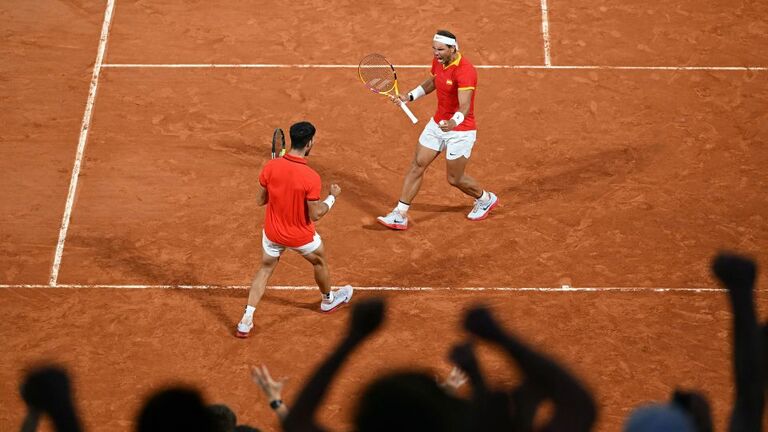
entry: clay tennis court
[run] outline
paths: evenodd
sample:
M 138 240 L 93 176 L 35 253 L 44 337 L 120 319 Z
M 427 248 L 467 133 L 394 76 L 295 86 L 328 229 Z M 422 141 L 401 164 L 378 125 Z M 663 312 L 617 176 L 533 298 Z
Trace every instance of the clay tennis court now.
M 567 365 L 594 390 L 600 408 L 598 430 L 618 430 L 631 408 L 644 401 L 665 399 L 676 386 L 701 389 L 711 400 L 718 429 L 725 425 L 731 401 L 730 316 L 725 296 L 708 272 L 709 260 L 718 249 L 738 250 L 768 264 L 768 50 L 768 3 L 757 1 L 489 1 L 451 6 L 438 2 L 399 2 L 387 11 L 370 2 L 141 1 L 15 0 L 0 4 L 0 105 L 3 111 L 0 135 L 0 365 L 0 430 L 16 430 L 25 414 L 17 386 L 25 369 L 44 360 L 62 363 L 72 372 L 78 404 L 88 429 L 128 431 L 144 397 L 161 386 L 180 381 L 202 389 L 208 401 L 230 404 L 240 420 L 271 432 L 278 426 L 258 388 L 249 381 L 249 365 L 265 363 L 275 375 L 291 377 L 284 396 L 289 405 L 305 378 L 338 340 L 350 310 L 321 316 L 309 266 L 296 254 L 284 257 L 256 314 L 254 335 L 246 341 L 232 337 L 261 255 L 260 234 L 263 211 L 254 201 L 259 170 L 269 157 L 271 131 L 307 118 L 319 129 L 310 163 L 328 183 L 338 182 L 344 190 L 332 212 L 318 226 L 328 251 L 334 284 L 360 287 L 353 300 L 382 295 L 389 300 L 387 326 L 349 360 L 325 404 L 322 420 L 337 431 L 348 427 L 355 397 L 369 379 L 392 368 L 419 366 L 445 375 L 447 349 L 464 337 L 458 326 L 463 311 L 477 302 L 490 304 L 508 327 Z M 499 195 L 501 204 L 485 222 L 468 222 L 471 202 L 447 184 L 441 158 L 428 172 L 407 232 L 390 232 L 374 222 L 396 202 L 419 132 L 435 108 L 433 96 L 410 106 L 421 121 L 413 127 L 400 110 L 365 89 L 355 76 L 358 59 L 371 52 L 385 53 L 397 66 L 402 89 L 411 89 L 428 74 L 432 33 L 440 27 L 457 33 L 464 55 L 480 68 L 476 107 L 479 136 L 468 172 Z M 502 384 L 515 378 L 503 356 L 484 348 L 482 358 L 488 374 Z M 761 316 L 767 311 L 768 293 L 756 294 Z M 757 283 L 768 288 L 764 270 Z

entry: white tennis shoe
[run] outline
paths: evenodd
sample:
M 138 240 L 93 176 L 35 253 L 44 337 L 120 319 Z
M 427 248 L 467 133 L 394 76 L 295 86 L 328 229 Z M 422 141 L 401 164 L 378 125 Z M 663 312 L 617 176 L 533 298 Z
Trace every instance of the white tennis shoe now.
M 241 320 L 238 324 L 235 336 L 239 338 L 247 338 L 250 332 L 254 326 L 252 321 L 245 321 Z
M 351 285 L 347 285 L 337 290 L 332 291 L 332 299 L 329 301 L 322 300 L 320 306 L 321 311 L 326 313 L 331 312 L 335 310 L 341 306 L 347 303 L 351 300 L 353 293 L 353 289 Z
M 498 203 L 498 197 L 494 194 L 489 192 L 490 198 L 484 201 L 477 199 L 471 212 L 467 216 L 467 218 L 473 221 L 477 221 L 485 219 L 493 208 L 495 208 Z
M 406 230 L 408 226 L 408 221 L 407 217 L 403 215 L 395 209 L 385 216 L 381 216 L 377 217 L 377 221 L 383 225 L 391 229 L 396 230 Z

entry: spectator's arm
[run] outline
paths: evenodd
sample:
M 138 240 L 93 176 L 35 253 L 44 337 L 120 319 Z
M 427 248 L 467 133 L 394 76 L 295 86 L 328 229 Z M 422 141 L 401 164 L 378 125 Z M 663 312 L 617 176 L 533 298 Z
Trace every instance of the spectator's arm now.
M 473 346 L 471 342 L 466 342 L 455 345 L 452 349 L 449 356 L 451 361 L 463 371 L 469 379 L 472 389 L 472 397 L 476 400 L 481 399 L 487 392 L 487 388 L 486 383 L 481 371 L 475 355 Z
M 596 420 L 596 405 L 590 393 L 569 373 L 547 356 L 537 353 L 517 338 L 503 330 L 493 318 L 488 310 L 484 308 L 477 308 L 468 313 L 465 323 L 467 330 L 479 337 L 501 346 L 517 363 L 524 375 L 527 382 L 541 391 L 543 397 L 551 398 L 554 404 L 554 413 L 550 421 L 543 429 L 550 431 L 589 431 Z
M 753 290 L 756 273 L 755 262 L 739 256 L 726 254 L 720 254 L 713 259 L 712 268 L 714 273 L 727 289 L 733 316 L 733 356 L 736 396 L 728 430 L 735 432 L 760 430 L 763 408 L 762 341 L 754 307 Z
M 40 417 L 40 415 L 38 411 L 34 409 L 29 409 L 22 424 L 20 431 L 23 432 L 33 432 L 37 431 L 38 426 Z
M 337 347 L 319 367 L 301 391 L 289 414 L 284 421 L 283 425 L 285 432 L 296 432 L 319 431 L 325 430 L 316 424 L 315 414 L 328 389 L 334 377 L 350 353 L 381 325 L 384 315 L 384 302 L 375 299 L 357 303 L 352 311 L 349 332 Z
M 273 380 L 266 366 L 262 365 L 261 367 L 252 367 L 252 380 L 262 389 L 270 404 L 270 406 L 281 421 L 285 420 L 289 412 L 287 405 L 282 401 L 282 391 L 285 380 Z
M 65 371 L 57 367 L 49 366 L 30 372 L 25 378 L 21 387 L 21 395 L 30 410 L 49 415 L 57 432 L 81 432 L 81 426 L 71 396 L 71 389 L 69 379 Z
M 677 389 L 673 394 L 672 403 L 681 408 L 692 418 L 696 426 L 696 432 L 713 432 L 713 428 L 710 405 L 705 397 L 701 394 L 695 391 L 685 391 Z

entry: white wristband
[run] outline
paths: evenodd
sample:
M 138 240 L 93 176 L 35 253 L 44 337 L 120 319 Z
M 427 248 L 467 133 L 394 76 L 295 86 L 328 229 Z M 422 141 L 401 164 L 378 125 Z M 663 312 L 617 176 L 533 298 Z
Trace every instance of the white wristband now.
M 451 118 L 456 124 L 457 126 L 461 124 L 464 120 L 465 119 L 464 115 L 460 112 L 456 112 Z
M 323 202 L 329 207 L 329 211 L 332 208 L 335 203 L 335 196 L 331 195 L 328 195 L 326 199 Z
M 414 101 L 423 96 L 425 96 L 425 91 L 421 85 L 415 88 L 415 89 L 408 93 L 409 99 L 410 101 Z

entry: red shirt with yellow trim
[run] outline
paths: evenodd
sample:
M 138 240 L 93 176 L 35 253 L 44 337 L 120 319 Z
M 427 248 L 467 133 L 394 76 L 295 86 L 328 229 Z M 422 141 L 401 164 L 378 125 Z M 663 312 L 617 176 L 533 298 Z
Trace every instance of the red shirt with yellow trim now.
M 294 247 L 302 246 L 312 242 L 315 232 L 315 225 L 309 216 L 307 200 L 314 201 L 320 199 L 321 187 L 320 175 L 307 165 L 306 159 L 288 154 L 280 158 L 271 160 L 266 164 L 259 177 L 259 183 L 267 190 L 268 200 L 264 224 L 264 231 L 268 239 L 285 246 Z
M 438 124 L 442 119 L 448 121 L 459 109 L 458 92 L 464 90 L 473 90 L 470 107 L 462 123 L 452 130 L 461 131 L 476 130 L 476 125 L 474 115 L 474 107 L 475 91 L 477 84 L 477 73 L 475 67 L 459 53 L 457 59 L 445 67 L 437 59 L 433 57 L 431 72 L 434 77 L 434 81 L 438 103 L 437 110 L 433 118 Z

